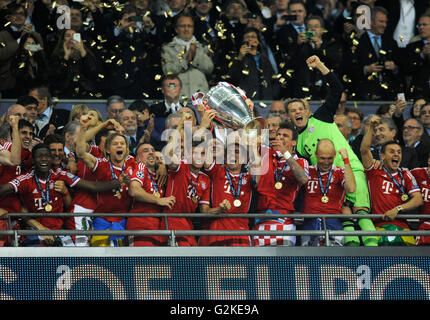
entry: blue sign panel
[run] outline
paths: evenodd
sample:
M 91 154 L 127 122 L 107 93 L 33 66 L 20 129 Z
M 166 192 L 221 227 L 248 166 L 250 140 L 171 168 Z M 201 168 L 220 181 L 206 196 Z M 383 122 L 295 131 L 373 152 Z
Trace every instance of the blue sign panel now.
M 169 299 L 182 300 L 205 299 L 216 300 L 235 299 L 270 300 L 333 299 L 383 299 L 428 300 L 430 295 L 430 282 L 429 257 L 287 257 L 280 257 L 33 257 L 18 257 L 0 258 L 0 294 L 2 299 L 35 299 L 39 300 L 62 299 L 66 300 L 107 299 Z

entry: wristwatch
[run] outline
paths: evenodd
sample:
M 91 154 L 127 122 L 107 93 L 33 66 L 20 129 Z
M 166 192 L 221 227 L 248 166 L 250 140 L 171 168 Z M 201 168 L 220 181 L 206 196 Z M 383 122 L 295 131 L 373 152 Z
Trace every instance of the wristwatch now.
M 396 207 L 398 213 L 402 211 L 403 211 L 403 207 L 400 205 Z

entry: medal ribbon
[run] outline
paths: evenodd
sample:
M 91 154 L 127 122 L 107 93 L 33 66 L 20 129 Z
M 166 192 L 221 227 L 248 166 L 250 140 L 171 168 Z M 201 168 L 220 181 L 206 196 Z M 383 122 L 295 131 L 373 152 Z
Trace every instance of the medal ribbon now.
M 321 175 L 317 166 L 317 171 L 319 184 L 321 192 L 323 195 L 327 195 L 332 176 L 332 170 L 331 168 L 328 174 L 327 183 L 325 187 L 324 186 Z
M 399 184 L 397 181 L 385 167 L 382 168 L 396 186 L 400 191 L 402 194 L 406 194 L 404 187 L 404 180 L 403 175 L 401 170 L 397 169 L 400 179 L 401 183 Z
M 113 166 L 112 162 L 111 161 L 109 162 L 110 166 L 112 179 L 113 181 L 117 180 L 117 179 Z M 125 172 L 125 161 L 121 170 L 121 174 Z M 119 191 L 121 189 L 119 188 L 117 189 L 115 189 Z
M 193 196 L 197 197 L 197 193 L 193 183 L 194 182 L 193 177 L 193 175 L 191 171 L 190 172 L 190 176 L 192 191 Z M 199 182 L 199 175 L 198 173 L 197 180 L 197 186 Z
M 159 192 L 159 189 L 157 184 L 153 178 L 151 173 L 150 173 L 148 168 L 146 168 L 152 184 L 155 192 L 157 192 L 155 193 Z
M 241 184 L 242 180 L 243 172 L 240 172 L 239 176 L 238 185 L 237 193 L 236 190 L 233 184 L 229 171 L 226 168 L 226 176 L 230 186 L 231 192 L 233 196 L 235 199 L 239 199 L 240 198 Z
M 51 173 L 50 171 L 46 180 L 45 188 L 45 192 L 43 189 L 39 181 L 39 179 L 37 176 L 36 172 L 34 172 L 34 175 L 37 188 L 41 195 L 44 202 L 44 204 L 49 204 L 50 200 L 49 183 Z
M 280 179 L 288 166 L 289 166 L 287 162 L 286 161 L 282 168 L 280 172 L 278 171 L 279 165 L 278 167 L 278 162 L 276 168 L 276 169 L 274 173 L 275 173 L 275 181 L 278 182 L 280 181 Z

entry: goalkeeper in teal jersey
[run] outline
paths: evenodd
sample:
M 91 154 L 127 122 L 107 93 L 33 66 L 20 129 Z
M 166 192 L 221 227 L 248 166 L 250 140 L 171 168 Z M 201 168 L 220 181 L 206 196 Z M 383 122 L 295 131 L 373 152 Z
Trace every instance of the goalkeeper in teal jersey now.
M 315 152 L 317 146 L 317 142 L 321 139 L 330 139 L 338 150 L 343 148 L 347 149 L 357 186 L 355 192 L 347 194 L 345 204 L 352 204 L 353 213 L 366 214 L 370 211 L 370 200 L 367 182 L 363 166 L 334 122 L 334 118 L 340 99 L 343 89 L 343 87 L 336 75 L 328 69 L 320 60 L 317 56 L 313 56 L 307 59 L 308 67 L 318 70 L 323 74 L 323 80 L 328 86 L 328 93 L 325 101 L 316 111 L 312 116 L 310 110 L 301 99 L 292 99 L 287 102 L 287 114 L 296 127 L 299 133 L 296 149 L 297 154 L 307 159 L 313 165 L 317 163 Z M 370 231 L 376 229 L 370 219 L 357 219 L 362 230 Z M 377 236 L 364 236 L 363 241 L 364 245 L 369 246 L 377 246 Z M 360 243 L 358 237 L 352 236 L 347 236 L 344 241 L 349 245 L 356 246 Z M 344 230 L 354 230 L 354 226 L 353 222 L 344 219 Z M 338 153 L 334 162 L 334 166 L 344 167 L 343 160 Z

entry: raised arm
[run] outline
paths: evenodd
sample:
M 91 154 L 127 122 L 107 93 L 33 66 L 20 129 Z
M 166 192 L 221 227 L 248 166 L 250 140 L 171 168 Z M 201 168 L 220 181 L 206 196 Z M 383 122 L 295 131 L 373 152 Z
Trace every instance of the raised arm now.
M 125 174 L 121 174 L 118 180 L 106 181 L 90 181 L 82 179 L 76 184 L 76 188 L 80 188 L 90 192 L 105 192 L 113 189 L 117 189 L 129 184 L 130 180 L 129 176 Z
M 344 176 L 345 181 L 344 188 L 346 192 L 347 193 L 351 193 L 355 192 L 356 188 L 356 183 L 354 175 L 352 169 L 350 165 L 348 154 L 346 149 L 344 148 L 338 151 L 342 158 L 344 162 L 345 173 Z
M 342 93 L 344 89 L 342 84 L 335 73 L 330 71 L 320 60 L 317 56 L 312 56 L 306 61 L 309 68 L 315 69 L 319 70 L 322 74 L 324 83 L 328 84 L 327 88 L 328 90 L 324 103 L 318 108 L 314 114 L 314 117 L 319 120 L 330 123 L 335 121 L 333 117 L 336 113 L 341 97 Z
M 83 160 L 87 167 L 91 170 L 93 170 L 97 162 L 97 158 L 92 155 L 88 152 L 87 151 L 86 133 L 88 125 L 88 118 L 84 116 L 83 115 L 80 119 L 81 127 L 80 127 L 76 143 L 76 154 L 79 159 Z
M 371 167 L 374 161 L 374 159 L 370 149 L 372 142 L 373 134 L 376 127 L 380 122 L 380 118 L 377 116 L 375 116 L 370 119 L 370 126 L 363 138 L 360 148 L 360 150 L 362 158 L 362 162 L 365 169 L 367 169 Z
M 0 163 L 7 166 L 15 166 L 20 165 L 21 161 L 21 149 L 22 149 L 20 136 L 19 133 L 18 124 L 19 118 L 16 116 L 9 116 L 9 123 L 11 124 L 12 132 L 12 142 L 11 151 L 5 150 L 0 150 Z

